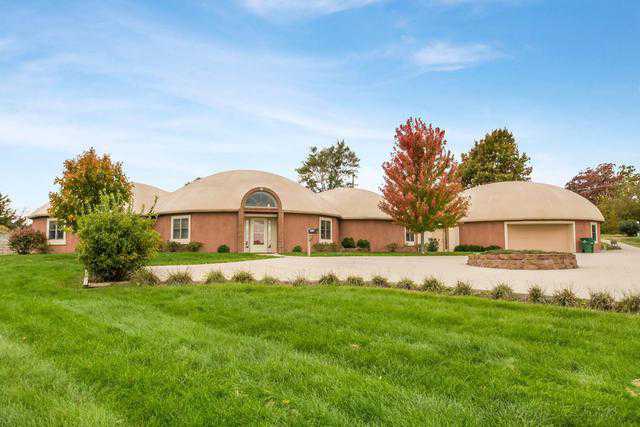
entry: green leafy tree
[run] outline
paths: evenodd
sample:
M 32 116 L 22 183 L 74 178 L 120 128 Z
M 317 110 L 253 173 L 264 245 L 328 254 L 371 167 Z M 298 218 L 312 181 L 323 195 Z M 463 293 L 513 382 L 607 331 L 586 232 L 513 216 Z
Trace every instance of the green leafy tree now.
M 520 153 L 513 134 L 507 128 L 494 130 L 490 133 L 486 134 L 484 138 L 474 143 L 474 147 L 467 153 L 463 153 L 459 171 L 464 189 L 488 183 L 508 181 L 529 181 L 532 168 L 529 164 L 530 158 L 524 153 Z
M 112 162 L 109 155 L 98 156 L 93 148 L 92 148 L 73 159 L 65 160 L 63 175 L 55 179 L 54 183 L 60 186 L 58 191 L 49 194 L 50 206 L 50 214 L 59 220 L 73 231 L 77 232 L 77 221 L 80 216 L 91 211 L 100 204 L 101 197 L 105 195 L 117 199 L 120 204 L 124 205 L 131 202 L 133 185 L 129 182 L 123 171 L 121 162 Z
M 11 201 L 8 196 L 4 195 L 0 192 L 0 229 L 4 228 L 9 229 L 14 229 L 23 226 L 25 222 L 25 218 L 17 214 L 15 210 L 11 208 Z
M 360 161 L 354 151 L 342 140 L 331 146 L 320 150 L 316 147 L 311 147 L 310 152 L 301 167 L 295 169 L 299 176 L 298 181 L 314 192 L 320 192 L 336 188 L 345 187 L 354 187 L 357 175 Z
M 116 196 L 103 195 L 99 204 L 88 213 L 78 217 L 77 226 L 77 232 L 80 240 L 77 250 L 80 259 L 92 278 L 103 281 L 116 281 L 128 279 L 131 274 L 143 267 L 146 263 L 156 252 L 161 242 L 160 236 L 154 229 L 154 218 L 133 211 L 130 206 L 125 207 Z

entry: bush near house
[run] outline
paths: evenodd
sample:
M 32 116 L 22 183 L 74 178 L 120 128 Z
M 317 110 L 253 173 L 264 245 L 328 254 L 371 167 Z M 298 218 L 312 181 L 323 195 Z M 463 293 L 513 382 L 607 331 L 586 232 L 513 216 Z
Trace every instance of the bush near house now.
M 356 245 L 354 239 L 351 237 L 345 237 L 342 241 L 342 247 L 346 249 L 351 249 L 356 247 Z
M 312 246 L 313 251 L 316 252 L 338 252 L 339 250 L 338 245 L 334 243 L 317 243 Z
M 357 242 L 357 246 L 360 250 L 369 251 L 370 251 L 370 243 L 368 240 L 364 239 L 359 239 Z
M 229 253 L 230 251 L 230 249 L 228 245 L 224 244 L 222 245 L 220 245 L 217 250 L 218 253 Z
M 386 245 L 386 248 L 388 252 L 392 252 L 392 253 L 397 251 L 399 247 L 400 246 L 396 243 L 390 243 Z
M 149 259 L 153 257 L 160 243 L 160 236 L 154 229 L 154 220 L 116 206 L 112 206 L 106 198 L 93 212 L 80 217 L 77 222 L 79 242 L 77 250 L 80 259 L 92 278 L 102 281 L 119 281 L 128 279 L 131 274 L 144 266 Z
M 48 249 L 46 236 L 42 232 L 34 230 L 30 227 L 20 227 L 12 232 L 9 237 L 8 242 L 9 248 L 20 255 L 25 255 L 33 252 L 46 253 Z
M 302 251 L 302 247 L 299 245 L 297 245 L 293 247 L 292 252 L 297 253 L 301 253 Z
M 437 239 L 435 238 L 429 238 L 428 241 L 427 251 L 430 252 L 437 252 L 439 248 L 439 243 Z
M 165 252 L 198 252 L 203 247 L 203 243 L 194 241 L 187 243 L 181 243 L 173 241 L 168 241 L 161 245 L 160 251 Z

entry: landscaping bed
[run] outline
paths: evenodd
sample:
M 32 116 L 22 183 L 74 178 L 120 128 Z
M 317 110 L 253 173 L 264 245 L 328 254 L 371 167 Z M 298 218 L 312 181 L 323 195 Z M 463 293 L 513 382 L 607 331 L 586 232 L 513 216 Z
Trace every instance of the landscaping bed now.
M 414 250 L 410 252 L 379 252 L 357 251 L 312 252 L 311 257 L 330 257 L 353 256 L 431 256 L 464 256 L 474 253 L 472 252 L 427 252 L 420 254 Z M 307 256 L 307 252 L 292 252 L 284 254 L 288 256 Z
M 575 254 L 569 253 L 553 252 L 531 251 L 489 251 L 489 252 L 473 254 L 469 255 L 467 264 L 471 266 L 490 268 L 497 268 L 513 270 L 548 270 L 571 269 L 578 268 L 577 260 Z

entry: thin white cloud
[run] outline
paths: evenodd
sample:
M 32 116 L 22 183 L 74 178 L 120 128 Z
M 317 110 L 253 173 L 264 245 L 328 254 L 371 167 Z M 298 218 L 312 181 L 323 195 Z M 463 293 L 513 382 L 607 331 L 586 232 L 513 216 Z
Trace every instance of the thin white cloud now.
M 419 65 L 431 71 L 453 71 L 471 67 L 478 64 L 494 60 L 503 57 L 503 53 L 494 47 L 489 45 L 480 43 L 470 44 L 455 44 L 441 41 L 429 42 L 424 48 L 416 52 L 414 56 L 414 61 Z
M 243 6 L 253 13 L 266 18 L 284 19 L 295 18 L 306 18 L 331 14 L 347 10 L 359 8 L 382 1 L 380 0 L 240 0 Z

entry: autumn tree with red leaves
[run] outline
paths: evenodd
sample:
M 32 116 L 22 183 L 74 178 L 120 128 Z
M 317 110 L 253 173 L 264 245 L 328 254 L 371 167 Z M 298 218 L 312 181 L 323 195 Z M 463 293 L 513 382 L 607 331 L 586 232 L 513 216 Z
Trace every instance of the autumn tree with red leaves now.
M 49 193 L 50 206 L 49 213 L 75 232 L 77 231 L 77 221 L 79 217 L 90 212 L 94 208 L 101 204 L 101 197 L 108 196 L 124 206 L 132 200 L 133 185 L 128 181 L 120 162 L 113 162 L 108 154 L 98 156 L 94 148 L 90 148 L 74 159 L 65 160 L 63 175 L 54 179 L 54 183 L 59 186 L 59 191 Z
M 445 131 L 425 124 L 420 118 L 410 118 L 396 129 L 395 142 L 391 159 L 383 164 L 384 176 L 384 184 L 380 189 L 384 197 L 378 206 L 381 210 L 391 216 L 396 223 L 421 236 L 420 243 L 420 253 L 424 252 L 424 233 L 455 226 L 466 213 L 468 206 L 468 201 L 460 195 L 463 189 L 457 170 L 458 166 L 452 154 L 446 148 Z
M 581 195 L 597 205 L 602 197 L 609 197 L 614 193 L 618 186 L 627 176 L 631 175 L 635 172 L 632 167 L 624 166 L 620 166 L 616 171 L 616 165 L 612 163 L 603 163 L 598 165 L 595 169 L 590 167 L 581 171 L 566 184 L 565 188 Z

